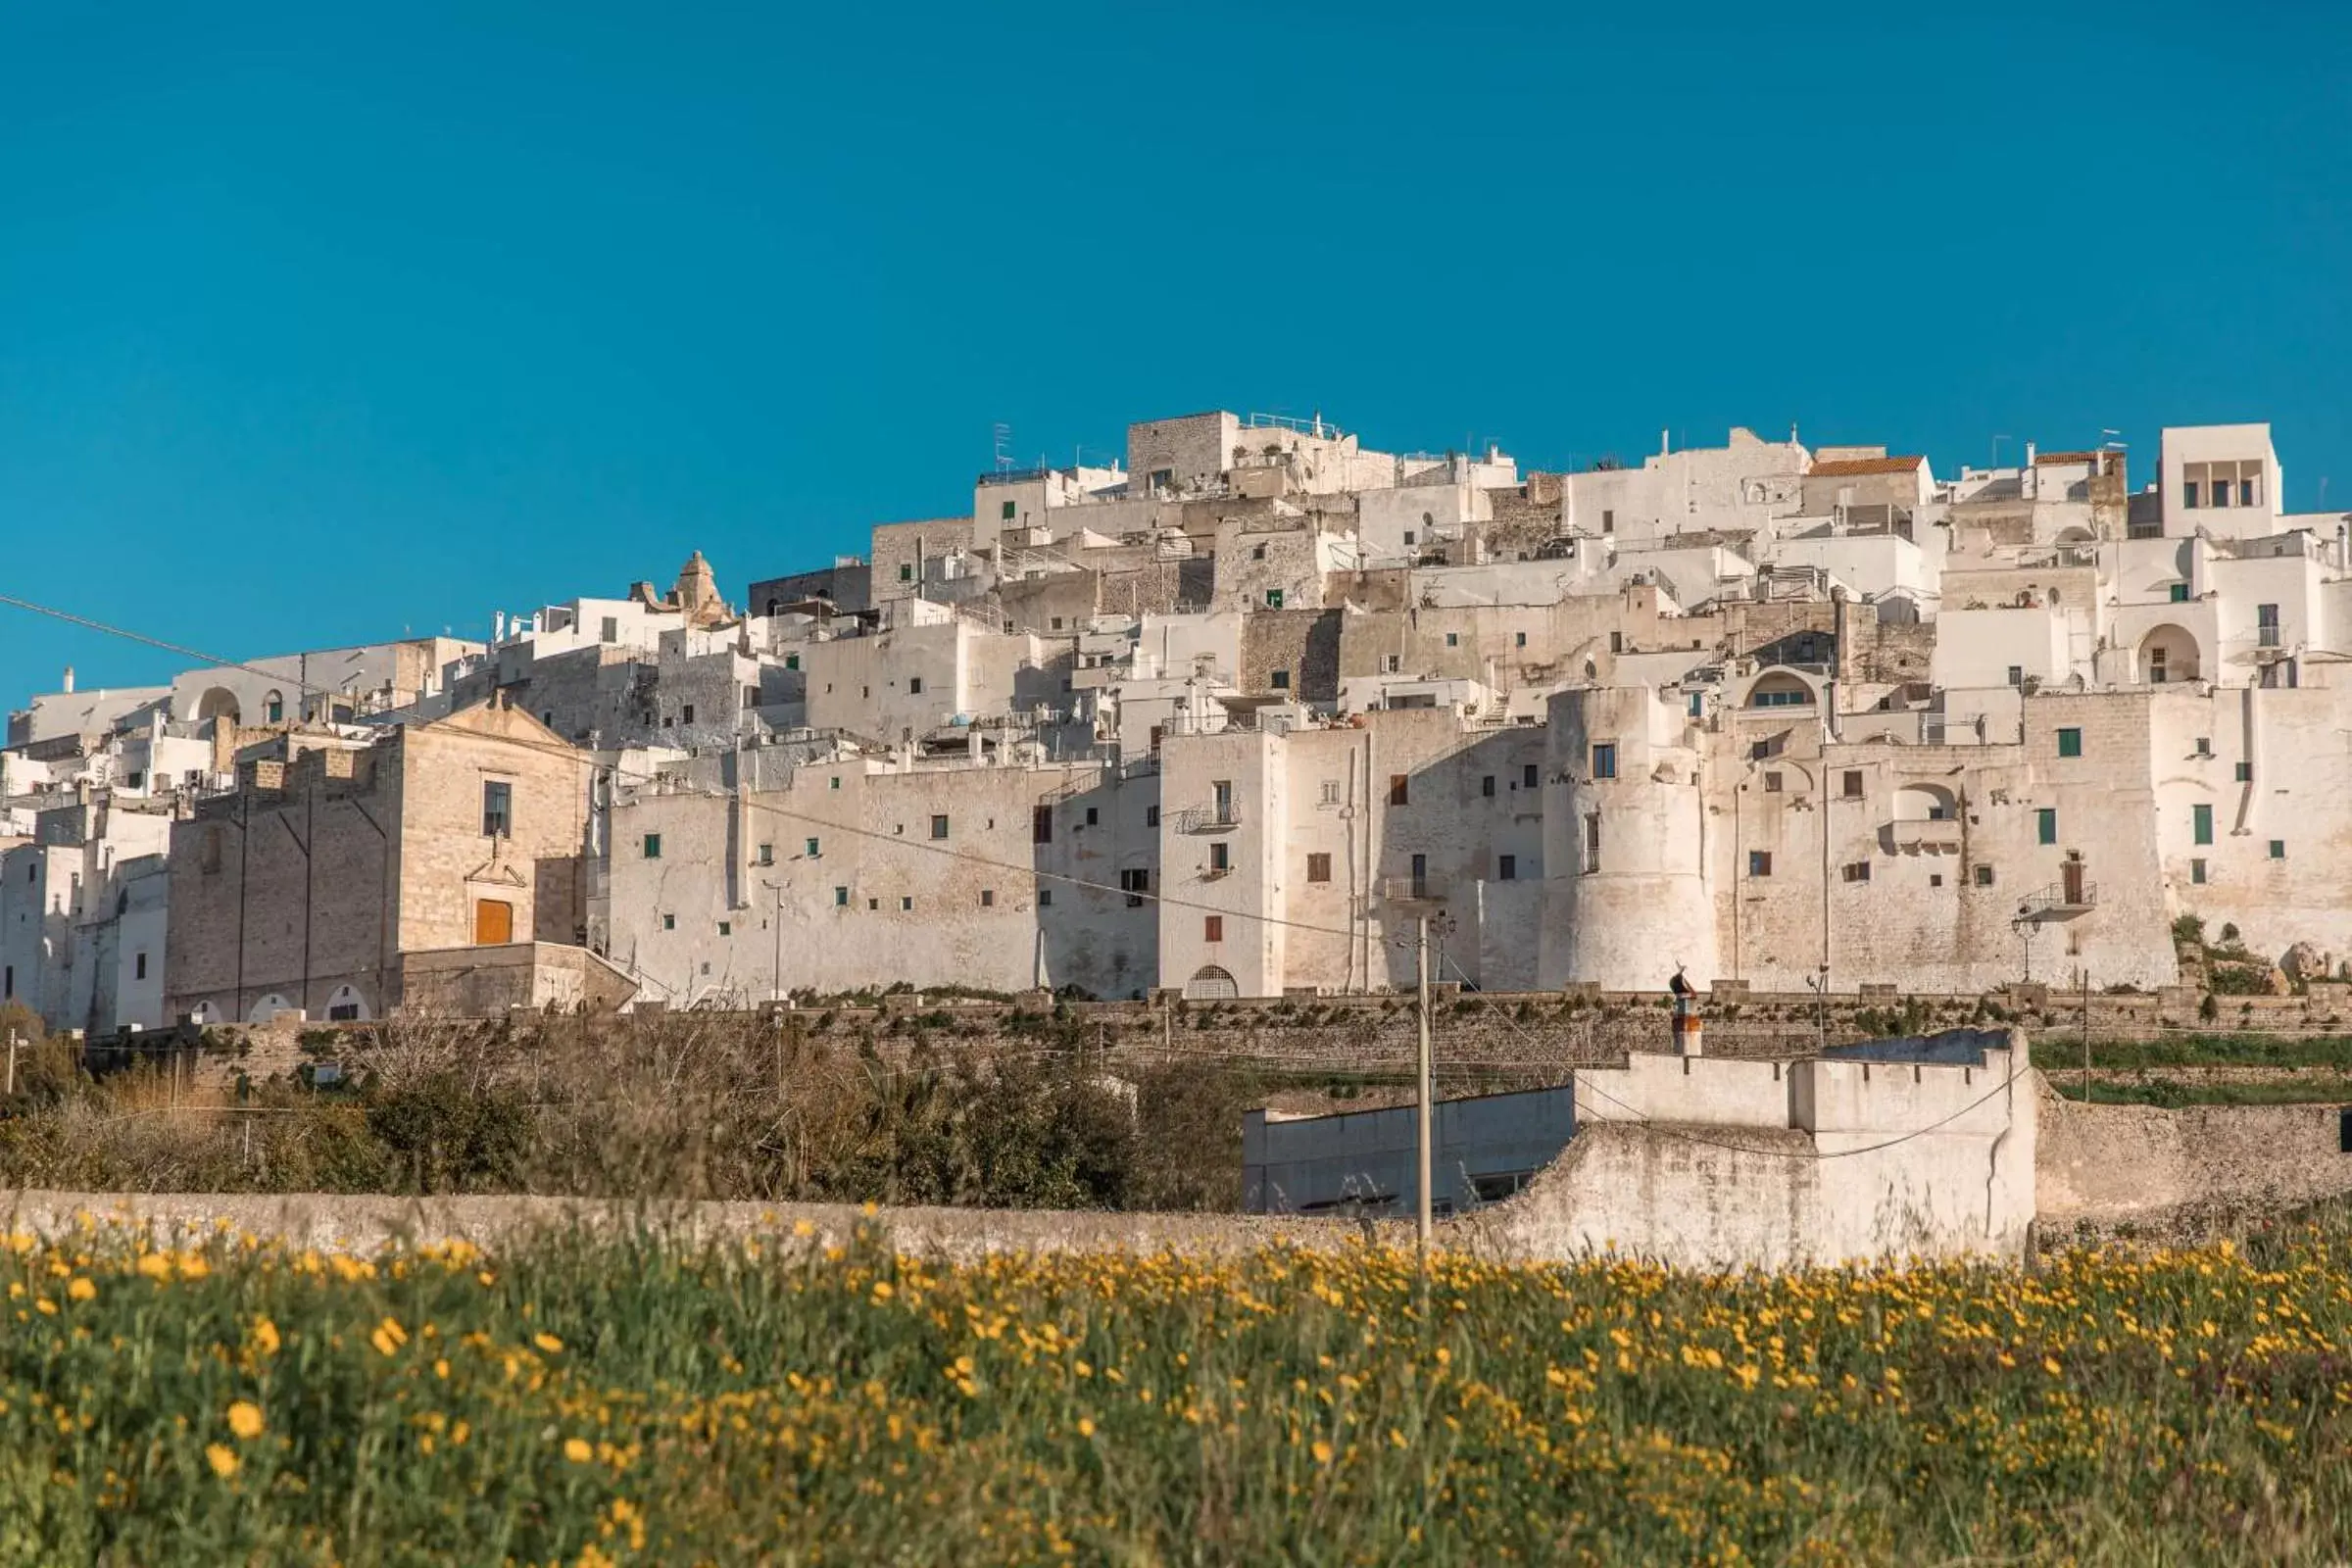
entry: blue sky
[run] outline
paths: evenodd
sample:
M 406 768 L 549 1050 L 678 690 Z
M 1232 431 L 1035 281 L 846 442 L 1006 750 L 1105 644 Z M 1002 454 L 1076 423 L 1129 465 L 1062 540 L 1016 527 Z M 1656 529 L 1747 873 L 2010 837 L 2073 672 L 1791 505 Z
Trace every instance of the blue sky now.
M 962 512 L 1001 420 L 1022 459 L 1117 451 L 1126 419 L 1213 408 L 1324 414 L 1391 450 L 1498 440 L 1530 466 L 1719 439 L 1730 424 L 1929 452 L 1940 469 L 2123 430 L 2144 480 L 2161 423 L 2272 418 L 2294 508 L 2352 503 L 2352 135 L 2343 106 L 2352 24 L 2339 5 L 1336 6 L 900 7 L 66 5 L 0 0 L 0 588 L 234 657 L 443 629 L 484 636 L 492 613 L 668 576 L 699 545 L 732 596 L 746 580 L 858 550 L 872 521 Z M 74 663 L 85 687 L 157 679 L 180 661 L 0 609 L 0 702 L 15 705 Z

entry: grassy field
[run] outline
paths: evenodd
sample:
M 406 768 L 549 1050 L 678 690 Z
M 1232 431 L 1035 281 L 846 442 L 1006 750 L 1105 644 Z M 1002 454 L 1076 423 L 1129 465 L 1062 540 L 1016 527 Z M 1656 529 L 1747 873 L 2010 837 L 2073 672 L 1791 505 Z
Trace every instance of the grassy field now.
M 190 1250 L 142 1250 L 98 1229 L 54 1245 L 17 1236 L 0 1252 L 0 1560 L 8 1563 L 814 1562 L 1402 1563 L 2332 1562 L 2352 1537 L 2352 1229 L 2336 1219 L 2200 1251 L 2067 1253 L 2028 1272 L 1952 1266 L 1728 1279 L 1679 1275 L 1623 1261 L 1543 1269 L 1442 1256 L 1424 1285 L 1406 1253 L 1271 1251 L 1223 1262 L 1100 1254 L 942 1266 L 854 1247 L 688 1250 L 652 1240 L 555 1239 L 494 1259 L 446 1250 L 353 1260 L 220 1236 Z
M 2130 1104 L 2171 1108 L 2192 1105 L 2262 1105 L 2323 1103 L 2352 1103 L 2352 1079 L 2331 1074 L 2308 1074 L 2286 1079 L 2260 1081 L 2220 1081 L 2175 1078 L 2156 1073 L 2143 1080 L 2095 1079 L 2086 1097 L 2081 1077 L 2070 1077 L 2061 1070 L 2045 1070 L 2045 1078 L 2052 1090 L 2067 1100 L 2107 1104 Z

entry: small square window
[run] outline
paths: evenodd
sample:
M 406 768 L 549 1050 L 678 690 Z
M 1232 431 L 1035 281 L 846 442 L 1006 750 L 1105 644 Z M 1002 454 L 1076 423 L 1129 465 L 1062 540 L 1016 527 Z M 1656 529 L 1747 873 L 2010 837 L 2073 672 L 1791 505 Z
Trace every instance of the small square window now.
M 1384 656 L 1383 662 L 1383 673 L 1400 673 L 1400 656 L 1392 654 Z
M 675 929 L 675 913 L 665 913 L 662 915 L 662 929 L 667 931 Z
M 757 857 L 757 863 L 763 866 L 769 866 L 774 863 L 772 843 L 762 843 L 758 846 Z
M 1930 873 L 1928 880 L 1930 888 L 1940 888 L 1943 884 L 1943 877 L 1941 873 Z
M 899 567 L 899 580 L 903 582 L 912 581 L 913 569 L 911 564 L 902 564 Z
M 2268 850 L 2269 858 L 2273 859 L 2283 859 L 2286 856 L 2286 848 L 2285 841 L 2277 839 L 2269 840 Z
M 658 833 L 644 834 L 642 853 L 643 858 L 655 859 L 662 858 L 662 836 Z
M 1389 787 L 1388 802 L 1390 806 L 1406 806 L 1409 801 L 1409 789 L 1408 774 L 1391 775 Z
M 2022 665 L 2009 665 L 2006 671 L 2007 684 L 2013 687 L 2022 686 L 2024 673 Z
M 2234 768 L 2234 777 L 2236 782 L 2249 782 L 2253 779 L 2251 762 L 2242 760 L 2235 763 Z
M 1525 648 L 1527 644 L 1527 633 L 1523 630 L 1515 633 L 1514 647 Z
M 1516 857 L 1508 854 L 1497 857 L 1497 880 L 1511 881 L 1516 879 Z
M 1592 750 L 1592 774 L 1594 779 L 1614 779 L 1617 775 L 1616 748 L 1614 744 L 1594 744 Z
M 831 791 L 838 791 L 841 789 L 842 781 L 840 776 L 836 775 L 830 777 L 828 786 Z
M 2082 730 L 2078 727 L 2062 727 L 2057 730 L 2057 755 L 2062 758 L 2079 758 L 2082 756 Z
M 2208 881 L 2208 863 L 2205 858 L 2197 858 L 2190 860 L 2190 880 L 2192 884 L 2203 885 Z
M 1994 885 L 1994 869 L 1988 865 L 1979 865 L 1974 868 L 1974 884 L 1981 887 Z
M 1252 561 L 1262 561 L 1266 559 L 1266 548 L 1262 543 L 1252 547 L 1251 556 Z
M 850 901 L 850 891 L 848 887 L 837 885 L 833 890 L 833 901 L 836 907 L 847 907 Z
M 1748 857 L 1748 875 L 1752 878 L 1760 878 L 1769 877 L 1772 873 L 1772 856 L 1770 852 L 1760 851 L 1750 851 Z
M 868 903 L 868 906 L 869 912 L 878 912 L 879 908 L 879 902 L 878 898 L 869 898 Z
M 1416 545 L 1416 531 L 1406 529 L 1403 533 L 1403 542 L 1407 547 Z
M 1152 828 L 1158 827 L 1160 823 L 1160 808 L 1156 805 L 1146 808 L 1147 826 Z
M 1015 520 L 1017 514 L 1016 502 L 1008 499 L 1001 504 L 1001 520 L 1007 521 Z
M 1770 770 L 1763 773 L 1763 788 L 1766 793 L 1782 793 L 1784 789 L 1784 776 L 1780 771 Z
M 2212 755 L 2212 751 L 2210 737 L 2196 737 L 2194 744 L 2193 755 L 2201 759 L 2209 759 Z
M 694 704 L 682 704 L 681 709 L 680 721 L 685 724 L 692 725 L 695 721 L 696 710 Z
M 1331 879 L 1331 856 L 1327 853 L 1312 853 L 1306 857 L 1306 880 L 1310 883 L 1328 883 Z
M 1614 534 L 1614 514 L 1613 509 L 1604 509 L 1602 515 L 1602 533 L 1607 534 Z
M 815 837 L 810 837 L 805 840 L 805 857 L 811 858 L 821 858 L 821 840 Z
M 1609 635 L 1610 641 L 1610 653 L 1615 654 L 1624 652 L 1623 634 L 1621 630 L 1612 630 Z
M 909 678 L 907 688 L 910 695 L 920 695 L 923 689 L 922 677 L 914 676 Z
M 930 837 L 934 840 L 946 840 L 950 835 L 950 817 L 946 814 L 933 814 L 930 819 Z
M 1862 770 L 1848 770 L 1842 771 L 1841 788 L 1843 798 L 1850 800 L 1861 799 L 1864 794 L 1864 779 Z
M 1231 869 L 1230 849 L 1227 843 L 1221 840 L 1210 843 L 1210 854 L 1209 868 L 1212 873 L 1223 874 Z
M 1857 883 L 1871 881 L 1871 864 L 1867 861 L 1847 863 L 1841 867 L 1841 879 L 1848 883 Z
M 2198 845 L 2209 845 L 2213 843 L 2213 816 L 2211 804 L 2194 804 L 2192 808 L 2192 841 Z
M 1038 895 L 1038 905 L 1041 908 L 1053 906 L 1053 890 L 1049 888 L 1040 888 Z
M 1091 806 L 1085 808 L 1085 815 L 1084 819 L 1085 825 L 1092 826 L 1099 824 L 1099 808 Z
M 1446 635 L 1446 646 L 1449 648 L 1455 648 L 1459 646 L 1459 638 L 1458 633 L 1448 631 Z
M 717 925 L 718 935 L 723 938 L 731 936 L 731 921 L 720 921 Z
M 1483 798 L 1493 798 L 1496 795 L 1495 785 L 1496 781 L 1494 775 L 1483 775 L 1481 783 L 1481 793 Z
M 135 971 L 134 978 L 143 980 L 147 974 L 147 954 L 138 952 L 135 956 Z
M 2190 585 L 2186 582 L 2176 582 L 2170 585 L 2169 598 L 2171 603 L 2187 603 L 2190 596 Z
M 911 912 L 914 906 L 914 902 L 912 896 L 902 896 L 900 906 L 902 912 Z
M 1270 680 L 1272 689 L 1279 691 L 1287 691 L 1290 687 L 1290 671 L 1286 669 L 1276 669 L 1271 672 Z
M 1284 608 L 1285 591 L 1278 588 L 1265 590 L 1264 601 L 1266 608 L 1277 610 Z
M 1215 943 L 1223 941 L 1223 920 L 1221 915 L 1209 915 L 1204 917 L 1203 928 L 1203 937 L 1206 942 Z
M 981 907 L 993 907 L 995 904 L 995 893 L 993 889 L 982 889 L 980 897 Z
M 1522 775 L 1522 788 L 1533 789 L 1540 787 L 1540 765 L 1535 763 L 1523 764 Z
M 488 837 L 513 837 L 512 784 L 506 781 L 492 780 L 483 784 L 482 833 Z

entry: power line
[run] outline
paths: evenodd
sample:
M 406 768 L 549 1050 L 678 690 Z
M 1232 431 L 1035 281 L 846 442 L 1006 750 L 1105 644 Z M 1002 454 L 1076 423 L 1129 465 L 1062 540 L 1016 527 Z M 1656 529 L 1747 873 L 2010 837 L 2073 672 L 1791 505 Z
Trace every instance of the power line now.
M 762 801 L 748 793 L 738 796 L 710 789 L 671 788 L 670 794 L 722 802 L 742 801 L 749 808 L 898 849 L 933 854 L 967 864 L 1028 876 L 1101 894 L 1148 901 L 1162 906 L 1218 915 L 1355 942 L 1362 934 L 1251 910 L 1224 907 L 1146 890 L 1118 887 L 1076 875 L 995 858 L 846 823 Z M 286 684 L 305 694 L 335 695 L 332 691 L 256 664 L 222 659 L 173 643 L 15 596 L 0 594 L 2 604 L 192 659 L 213 667 L 235 669 Z M 544 744 L 521 737 L 476 733 L 473 738 L 595 766 L 593 755 L 559 739 Z M 675 783 L 674 774 L 633 773 L 616 763 L 605 770 L 613 780 L 645 785 Z M 1411 946 L 1410 938 L 1382 937 L 1379 945 L 1401 950 Z

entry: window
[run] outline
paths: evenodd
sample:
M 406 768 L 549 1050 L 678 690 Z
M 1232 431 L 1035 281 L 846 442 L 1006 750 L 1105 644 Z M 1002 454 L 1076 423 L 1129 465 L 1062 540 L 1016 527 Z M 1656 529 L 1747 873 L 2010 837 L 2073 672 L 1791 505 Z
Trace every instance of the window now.
M 1033 844 L 1048 844 L 1053 842 L 1053 814 L 1051 806 L 1041 805 L 1033 808 L 1032 840 Z
M 1610 635 L 1610 653 L 1615 654 L 1624 652 L 1623 633 L 1619 630 L 1611 630 Z
M 842 781 L 840 775 L 830 776 L 828 786 L 831 791 L 840 791 Z
M 1943 877 L 1941 873 L 1931 873 L 1928 878 L 1930 888 L 1940 888 L 1943 884 Z
M 144 980 L 147 975 L 147 956 L 144 952 L 134 955 L 134 978 Z
M 919 695 L 923 691 L 922 679 L 919 675 L 908 678 L 907 689 L 910 695 Z
M 2022 686 L 2024 673 L 2022 665 L 2009 665 L 2006 670 L 2006 683 L 2013 687 Z
M 484 836 L 496 838 L 512 837 L 513 827 L 512 805 L 512 785 L 509 781 L 491 780 L 483 784 L 482 832 Z
M 1221 915 L 1206 915 L 1203 922 L 1203 937 L 1205 942 L 1216 943 L 1223 941 L 1223 921 Z
M 665 913 L 662 916 L 662 929 L 667 931 L 675 929 L 675 913 Z
M 603 616 L 601 623 L 601 641 L 605 643 L 617 643 L 617 616 Z
M 695 706 L 689 703 L 681 706 L 680 721 L 685 724 L 690 725 L 695 722 Z
M 1514 646 L 1518 648 L 1525 648 L 1527 644 L 1527 634 L 1524 630 L 1514 633 Z
M 995 894 L 993 889 L 983 889 L 980 896 L 981 907 L 994 907 L 995 900 Z
M 1496 793 L 1495 785 L 1496 781 L 1494 775 L 1483 775 L 1481 782 L 1481 793 L 1483 798 L 1494 798 Z
M 2036 809 L 2036 831 L 2037 843 L 2041 845 L 2055 845 L 2057 841 L 2057 810 L 2052 808 L 2041 808 Z
M 2063 757 L 2081 757 L 2082 753 L 2082 732 L 2070 724 L 2058 732 L 2058 756 Z
M 1600 861 L 1601 826 L 1599 812 L 1588 812 L 1584 818 L 1585 871 L 1589 873 L 1599 870 Z
M 1210 876 L 1222 876 L 1233 868 L 1233 851 L 1222 838 L 1208 847 L 1208 868 Z
M 124 788 L 135 791 L 142 789 L 145 783 L 145 774 L 143 770 L 131 770 L 125 774 Z
M 2201 736 L 2196 738 L 2194 745 L 2193 756 L 2202 759 L 2210 759 L 2212 754 L 2210 737 Z
M 1290 671 L 1286 669 L 1276 669 L 1271 672 L 1270 681 L 1272 689 L 1279 691 L 1287 691 L 1290 686 Z
M 1173 484 L 1173 468 L 1158 468 L 1151 471 L 1148 477 L 1149 486 L 1154 490 L 1171 488 Z
M 270 723 L 283 722 L 284 706 L 281 694 L 273 690 L 267 694 L 264 705 L 266 721 Z
M 2162 684 L 2168 682 L 2169 670 L 2169 651 L 2160 645 L 2149 649 L 2149 678 L 2151 683 Z
M 878 898 L 869 898 L 868 903 L 868 906 L 869 912 L 878 912 L 879 908 L 879 902 Z
M 1146 815 L 1148 827 L 1154 828 L 1158 827 L 1160 822 L 1160 808 L 1154 805 L 1147 808 Z
M 1687 714 L 1694 718 L 1703 716 L 1703 693 L 1691 692 L 1687 697 Z
M 1099 808 L 1091 806 L 1085 808 L 1084 819 L 1084 825 L 1090 826 L 1099 825 Z
M 1402 541 L 1406 546 L 1414 546 L 1417 541 L 1415 531 L 1408 529 L 1403 532 Z
M 2275 648 L 2280 646 L 2279 607 L 2276 604 L 2263 604 L 2258 606 L 2258 647 Z
M 2274 839 L 2269 841 L 2268 848 L 2268 857 L 2273 859 L 2283 859 L 2286 855 L 2285 841 Z
M 2192 843 L 2199 845 L 2210 845 L 2214 842 L 2212 807 L 2208 804 L 2192 805 Z
M 1602 514 L 1602 533 L 1607 534 L 1614 534 L 1614 514 L 1613 509 L 1604 509 Z
M 1540 786 L 1540 766 L 1535 763 L 1526 763 L 1522 769 L 1522 788 L 1535 789 Z
M 1862 770 L 1848 769 L 1841 773 L 1841 792 L 1844 799 L 1852 800 L 1861 799 L 1864 794 L 1864 782 Z
M 1384 655 L 1383 667 L 1383 673 L 1400 673 L 1400 655 Z
M 913 574 L 913 568 L 911 564 L 901 564 L 899 567 L 899 580 L 903 582 L 908 582 L 912 580 Z
M 1396 774 L 1390 777 L 1388 801 L 1391 806 L 1403 806 L 1407 804 L 1409 796 L 1408 775 Z
M 2183 504 L 2186 509 L 2195 510 L 2200 507 L 2201 485 L 2197 480 L 2184 479 L 2182 487 Z
M 2249 782 L 2253 779 L 2251 762 L 2241 760 L 2234 764 L 2234 777 L 2236 782 Z
M 1841 868 L 1841 879 L 1847 883 L 1861 883 L 1871 881 L 1871 867 L 1868 861 L 1845 863 Z
M 1002 520 L 1007 521 L 1014 520 L 1017 514 L 1016 502 L 1012 500 L 1006 500 L 1001 504 L 1000 515 Z
M 1331 856 L 1327 853 L 1312 853 L 1306 857 L 1306 880 L 1310 883 L 1328 883 L 1331 879 Z
M 1039 889 L 1038 898 L 1038 905 L 1041 908 L 1046 907 L 1051 907 L 1053 903 L 1053 890 L 1049 888 Z
M 1252 561 L 1263 561 L 1266 557 L 1266 548 L 1262 543 L 1252 547 L 1251 556 Z
M 1284 609 L 1284 590 L 1277 588 L 1264 590 L 1264 601 L 1266 608 L 1276 610 Z
M 1766 793 L 1782 793 L 1784 789 L 1784 775 L 1779 771 L 1774 770 L 1763 773 L 1763 788 Z
M 731 936 L 731 921 L 720 921 L 717 925 L 718 935 L 723 938 Z
M 1986 887 L 1994 885 L 1994 868 L 1988 865 L 1979 865 L 1974 868 L 1974 881 L 1976 886 Z
M 1604 744 L 1592 748 L 1592 777 L 1597 778 L 1615 778 L 1617 774 L 1617 747 Z
M 1772 856 L 1770 852 L 1758 851 L 1750 851 L 1748 857 L 1748 875 L 1752 878 L 1766 878 L 1772 875 Z
M 809 837 L 805 840 L 805 857 L 810 858 L 821 858 L 821 840 L 816 837 Z
M 1051 617 L 1051 630 L 1059 631 L 1064 628 L 1064 617 L 1058 615 Z
M 837 885 L 833 890 L 833 900 L 835 907 L 847 907 L 850 901 L 850 891 L 847 886 Z
M 762 843 L 758 846 L 757 857 L 757 863 L 763 866 L 769 866 L 773 864 L 773 843 Z
M 1516 879 L 1516 856 L 1506 854 L 1497 857 L 1497 880 L 1511 881 Z
M 650 859 L 662 858 L 662 836 L 658 833 L 644 834 L 642 852 L 643 858 Z
M 946 840 L 950 835 L 950 817 L 945 814 L 933 814 L 930 819 L 930 837 L 934 840 Z
M 2186 582 L 2177 582 L 2170 585 L 2169 593 L 2170 603 L 2187 603 L 2190 596 L 2190 585 Z
M 902 912 L 911 912 L 914 906 L 914 902 L 911 896 L 902 896 L 900 906 Z
M 1448 631 L 1446 635 L 1446 646 L 1449 648 L 1455 648 L 1459 646 L 1459 640 L 1458 633 Z
M 2203 885 L 2208 881 L 2208 863 L 2205 858 L 2197 858 L 2190 860 L 2190 879 L 2192 884 Z

